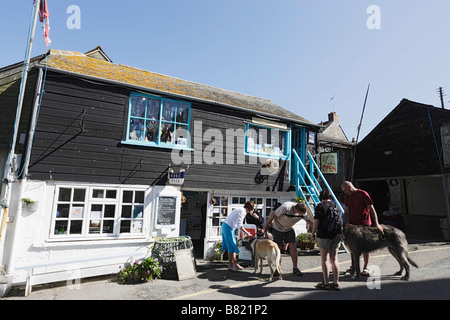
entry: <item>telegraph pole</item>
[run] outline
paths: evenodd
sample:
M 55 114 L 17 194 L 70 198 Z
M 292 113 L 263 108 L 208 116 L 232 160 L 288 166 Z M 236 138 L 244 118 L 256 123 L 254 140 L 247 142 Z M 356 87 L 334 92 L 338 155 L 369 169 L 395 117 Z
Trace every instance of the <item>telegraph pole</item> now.
M 363 108 L 360 121 L 357 130 L 357 134 L 356 141 L 353 148 L 352 162 L 351 169 L 351 173 L 350 180 L 353 184 L 354 171 L 356 155 L 356 150 L 358 142 L 360 132 L 362 125 L 362 123 L 366 106 L 367 99 L 370 87 L 370 83 L 369 82 L 367 89 L 364 102 Z

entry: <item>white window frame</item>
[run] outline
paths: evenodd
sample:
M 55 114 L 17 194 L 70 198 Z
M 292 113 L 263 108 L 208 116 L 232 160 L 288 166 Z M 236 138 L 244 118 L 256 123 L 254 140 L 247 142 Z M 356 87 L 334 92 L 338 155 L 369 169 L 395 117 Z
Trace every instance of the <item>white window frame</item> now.
M 222 234 L 221 229 L 222 231 L 222 224 L 223 222 L 231 211 L 230 206 L 230 197 L 226 195 L 216 195 L 212 198 L 216 199 L 216 203 L 211 206 L 211 213 L 210 218 L 211 218 L 210 237 L 214 239 L 221 239 Z M 222 205 L 222 198 L 227 198 L 227 205 Z M 215 219 L 219 219 L 218 220 L 219 225 L 214 225 Z M 226 210 L 226 214 L 224 211 L 222 210 Z
M 122 187 L 102 185 L 87 185 L 59 184 L 55 186 L 51 221 L 49 231 L 49 240 L 82 240 L 105 239 L 136 238 L 141 238 L 145 237 L 144 230 L 150 216 L 145 210 L 146 204 L 147 188 L 131 187 Z M 82 221 L 81 233 L 67 234 L 67 230 L 65 234 L 55 234 L 55 229 L 58 221 L 67 221 L 67 229 L 69 229 L 72 221 Z M 123 195 L 124 191 L 133 191 L 133 202 L 135 199 L 136 192 L 143 192 L 143 203 L 132 202 L 134 203 L 123 202 Z M 139 222 L 141 226 L 139 232 L 121 232 L 121 221 L 130 221 L 130 229 L 134 221 Z M 60 189 L 71 189 L 71 197 L 70 201 L 59 201 Z M 69 211 L 67 217 L 57 217 L 58 205 L 69 205 Z M 75 189 L 85 189 L 85 194 L 84 201 L 74 201 L 73 197 Z M 115 205 L 114 217 L 104 217 L 104 208 L 109 205 Z M 90 233 L 90 228 L 92 228 L 91 220 L 95 220 L 100 222 L 99 229 L 100 233 Z M 102 205 L 102 210 L 98 218 L 92 215 L 92 205 Z M 131 218 L 122 217 L 123 205 L 127 206 L 131 205 Z M 103 227 L 105 221 L 113 221 L 112 224 L 113 229 L 111 233 L 105 233 Z M 93 190 L 103 190 L 105 195 L 101 198 L 93 196 Z M 142 211 L 138 213 L 138 217 L 133 218 L 133 211 L 137 206 L 142 206 Z M 117 192 L 115 198 L 106 198 L 106 190 Z M 73 208 L 77 206 L 83 205 L 84 209 L 80 218 L 80 211 L 76 212 Z
M 266 215 L 267 209 L 273 209 L 273 200 L 281 201 L 279 196 L 244 195 L 217 194 L 213 196 L 218 200 L 215 205 L 210 205 L 210 213 L 209 220 L 211 221 L 209 229 L 210 239 L 216 241 L 221 239 L 222 235 L 221 230 L 221 226 L 223 222 L 231 212 L 234 208 L 242 208 L 247 201 L 255 201 L 255 209 L 258 213 L 263 215 L 265 221 L 267 221 L 268 216 Z M 222 206 L 220 203 L 220 199 L 224 197 L 228 198 L 228 202 L 227 206 Z M 219 226 L 213 226 L 213 219 L 219 219 Z M 214 216 L 214 208 L 219 208 L 219 216 Z M 267 206 L 267 199 L 271 199 L 271 206 Z M 223 213 L 223 209 L 227 209 L 227 214 L 226 217 Z M 234 198 L 238 198 L 238 203 L 233 203 Z M 262 199 L 262 204 L 261 202 L 257 203 L 258 199 Z

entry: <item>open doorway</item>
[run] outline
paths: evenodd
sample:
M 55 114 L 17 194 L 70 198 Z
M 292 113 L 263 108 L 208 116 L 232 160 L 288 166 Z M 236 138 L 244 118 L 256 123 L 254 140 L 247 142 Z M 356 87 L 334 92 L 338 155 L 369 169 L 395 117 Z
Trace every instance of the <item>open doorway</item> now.
M 186 199 L 181 208 L 180 229 L 180 235 L 187 235 L 191 237 L 196 258 L 203 258 L 204 254 L 204 244 L 206 224 L 207 198 L 207 192 L 187 191 L 183 191 L 183 194 Z

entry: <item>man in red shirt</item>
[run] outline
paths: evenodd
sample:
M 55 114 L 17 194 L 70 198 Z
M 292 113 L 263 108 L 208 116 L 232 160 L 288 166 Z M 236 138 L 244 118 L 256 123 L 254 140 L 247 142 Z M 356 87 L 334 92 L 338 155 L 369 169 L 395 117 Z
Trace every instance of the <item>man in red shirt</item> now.
M 368 193 L 363 190 L 355 188 L 351 182 L 346 181 L 340 186 L 345 194 L 345 198 L 344 223 L 356 225 L 374 226 L 382 232 L 383 230 L 382 226 L 379 224 L 377 214 L 373 205 L 373 202 Z M 367 268 L 369 260 L 369 253 L 363 253 L 364 265 L 362 275 L 369 276 L 368 270 Z

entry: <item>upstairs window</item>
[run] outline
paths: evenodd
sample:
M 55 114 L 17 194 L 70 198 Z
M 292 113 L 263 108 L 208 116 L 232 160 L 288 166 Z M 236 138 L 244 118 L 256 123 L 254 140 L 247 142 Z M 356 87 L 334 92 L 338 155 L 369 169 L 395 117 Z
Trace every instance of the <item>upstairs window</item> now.
M 259 125 L 247 124 L 246 127 L 246 133 L 245 148 L 246 154 L 275 158 L 287 158 L 289 154 L 289 131 L 260 126 Z
M 184 149 L 189 148 L 190 141 L 190 116 L 191 104 L 186 102 L 140 94 L 132 93 L 130 97 L 129 116 L 126 142 L 135 144 L 162 147 L 171 148 L 179 148 Z

